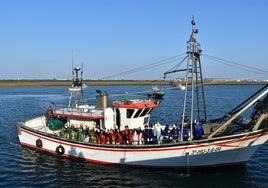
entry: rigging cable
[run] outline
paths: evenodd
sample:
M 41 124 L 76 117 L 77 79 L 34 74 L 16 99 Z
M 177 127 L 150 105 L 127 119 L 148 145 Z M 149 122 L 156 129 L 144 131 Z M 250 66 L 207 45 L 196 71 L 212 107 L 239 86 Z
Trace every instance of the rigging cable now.
M 219 58 L 206 54 L 201 54 L 208 58 L 224 64 L 233 67 L 244 70 L 246 71 L 255 73 L 259 74 L 263 74 L 267 75 L 268 73 L 268 71 L 263 70 L 256 68 L 248 66 L 233 62 L 229 61 Z
M 164 79 L 166 75 L 172 73 L 178 72 L 179 70 L 178 69 L 182 64 L 188 57 L 188 55 L 186 56 L 175 66 L 169 70 L 164 73 Z
M 234 114 L 241 110 L 244 106 L 242 106 L 254 97 L 260 93 L 265 89 L 268 87 L 268 85 L 266 85 L 264 86 L 256 92 L 249 97 L 236 107 L 226 114 L 234 115 L 232 114 Z
M 180 56 L 184 54 L 185 53 L 178 55 L 162 60 L 158 61 L 159 62 L 152 63 L 148 65 L 146 65 L 139 67 L 126 71 L 115 74 L 101 78 L 101 79 L 105 79 L 112 78 L 118 76 L 120 76 L 130 74 L 135 72 L 139 72 L 139 71 L 148 69 L 154 67 L 169 63 L 177 60 Z
M 230 118 L 229 117 L 237 113 L 238 112 L 247 105 L 250 100 L 261 92 L 266 88 L 268 87 L 268 85 L 266 85 L 264 86 L 260 89 L 245 100 L 233 109 L 225 114 L 223 117 L 211 120 L 209 121 L 214 122 L 215 122 L 225 119 L 226 117 Z
M 179 63 L 169 70 L 165 72 L 171 72 L 169 71 L 177 70 L 182 64 L 186 59 L 188 56 L 187 54 L 187 56 L 183 58 L 183 60 L 179 62 Z

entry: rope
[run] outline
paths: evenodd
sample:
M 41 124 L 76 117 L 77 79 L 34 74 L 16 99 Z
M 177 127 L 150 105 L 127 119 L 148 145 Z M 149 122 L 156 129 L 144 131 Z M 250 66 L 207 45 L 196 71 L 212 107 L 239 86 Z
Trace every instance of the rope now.
M 206 54 L 201 54 L 210 59 L 221 63 L 235 68 L 244 70 L 250 72 L 263 74 L 268 75 L 268 71 L 263 70 L 256 68 L 248 66 L 233 62 L 229 61 L 219 58 Z
M 176 65 L 172 68 L 170 70 L 166 71 L 167 72 L 163 74 L 168 74 L 170 72 L 176 71 L 182 64 L 186 59 L 188 56 L 189 55 L 186 56 Z
M 126 71 L 125 71 L 118 73 L 108 76 L 101 78 L 102 79 L 108 79 L 119 76 L 126 75 L 137 72 L 144 70 L 149 69 L 153 67 L 159 66 L 165 64 L 167 64 L 171 62 L 177 61 L 177 58 L 183 54 L 179 54 L 181 55 L 178 55 L 165 59 L 155 62 L 156 63 L 151 63 L 151 64 L 139 67 Z

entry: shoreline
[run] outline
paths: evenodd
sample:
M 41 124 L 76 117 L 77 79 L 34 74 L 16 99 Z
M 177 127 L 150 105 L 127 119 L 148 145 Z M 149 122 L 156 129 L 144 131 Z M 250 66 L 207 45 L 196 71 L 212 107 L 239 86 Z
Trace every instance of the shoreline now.
M 32 87 L 51 86 L 71 86 L 72 81 L 70 80 L 0 80 L 0 87 Z M 125 85 L 170 85 L 170 81 L 152 80 L 84 80 L 83 82 L 88 86 L 100 86 Z M 204 85 L 264 85 L 268 84 L 267 82 L 263 81 L 255 82 L 257 81 L 239 81 L 241 82 L 233 81 L 215 82 L 209 81 L 204 81 Z
M 51 86 L 71 86 L 72 82 L 72 80 L 0 80 L 0 87 L 32 87 Z M 83 83 L 87 86 L 103 86 L 122 85 L 169 85 L 169 81 L 158 81 L 148 80 L 144 81 L 138 80 L 83 80 Z

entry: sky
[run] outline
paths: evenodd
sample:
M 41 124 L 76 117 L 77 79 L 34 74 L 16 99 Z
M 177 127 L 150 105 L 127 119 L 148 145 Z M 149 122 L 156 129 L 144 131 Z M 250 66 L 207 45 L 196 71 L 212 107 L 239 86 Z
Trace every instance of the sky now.
M 199 1 L 195 0 L 0 0 L 0 63 L 1 67 L 0 74 L 0 79 L 72 79 L 72 61 L 75 66 L 83 66 L 83 79 L 144 79 L 148 80 L 163 79 L 163 73 L 178 64 L 180 60 L 161 64 L 156 66 L 156 63 L 178 55 L 186 56 L 186 43 L 192 31 L 191 22 L 193 15 L 196 23 L 195 27 L 200 31 L 195 37 L 202 47 L 201 63 L 204 78 L 221 78 L 254 79 L 268 80 L 268 10 L 268 0 L 226 0 L 222 1 L 208 0 Z M 214 61 L 207 57 L 216 57 L 246 68 L 238 70 L 238 66 L 232 66 Z M 255 67 L 254 72 L 248 70 Z M 170 74 L 170 78 L 178 76 Z

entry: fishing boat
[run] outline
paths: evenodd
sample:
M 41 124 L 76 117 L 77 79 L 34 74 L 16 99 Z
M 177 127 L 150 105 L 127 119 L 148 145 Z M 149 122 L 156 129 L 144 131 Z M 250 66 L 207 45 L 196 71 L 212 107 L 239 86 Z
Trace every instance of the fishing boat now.
M 181 84 L 175 84 L 177 85 L 171 84 L 172 85 L 171 90 L 185 90 L 185 86 Z
M 113 165 L 142 168 L 196 168 L 241 165 L 246 164 L 256 150 L 268 140 L 268 115 L 267 111 L 268 99 L 268 85 L 261 88 L 235 108 L 228 112 L 223 112 L 223 116 L 216 119 L 208 120 L 207 118 L 202 75 L 200 58 L 202 50 L 195 37 L 197 33 L 194 20 L 192 20 L 192 32 L 190 38 L 187 42 L 186 68 L 172 72 L 185 71 L 185 84 L 183 108 L 181 112 L 181 121 L 170 125 L 161 126 L 160 122 L 154 125 L 150 125 L 150 115 L 159 104 L 154 99 L 135 99 L 115 100 L 108 106 L 109 96 L 105 91 L 97 90 L 97 105 L 87 104 L 83 96 L 83 88 L 76 90 L 69 90 L 70 94 L 68 106 L 60 108 L 54 104 L 42 115 L 18 122 L 17 125 L 18 135 L 21 145 L 60 156 L 75 159 L 79 159 L 90 162 L 107 165 Z M 80 80 L 77 76 L 72 87 L 81 86 Z M 203 133 L 196 137 L 196 132 Z M 78 67 L 75 72 L 79 72 Z
M 156 99 L 162 99 L 165 94 L 163 90 L 162 92 L 157 86 L 153 86 L 151 91 L 148 93 L 147 94 L 148 97 Z
M 185 90 L 185 87 L 182 83 L 184 82 L 182 80 L 177 78 L 178 79 L 174 79 L 170 81 L 171 89 L 174 90 Z

